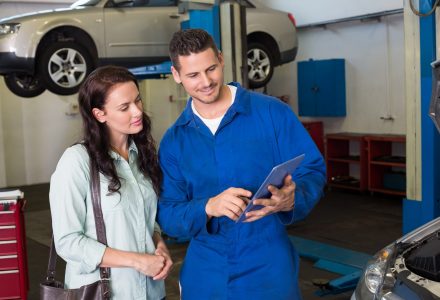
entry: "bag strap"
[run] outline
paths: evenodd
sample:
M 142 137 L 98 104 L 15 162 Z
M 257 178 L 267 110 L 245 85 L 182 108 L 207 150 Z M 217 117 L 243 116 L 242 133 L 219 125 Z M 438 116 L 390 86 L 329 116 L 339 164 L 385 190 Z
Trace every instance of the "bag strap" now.
M 92 201 L 93 208 L 95 221 L 95 225 L 97 233 L 97 239 L 101 244 L 107 245 L 105 226 L 104 220 L 102 212 L 100 192 L 100 184 L 98 166 L 97 168 L 96 162 L 91 159 L 90 162 L 90 182 Z M 53 234 L 52 237 L 49 255 L 49 258 L 46 281 L 53 282 L 55 281 L 56 270 L 55 272 L 57 256 L 54 241 Z M 103 293 L 105 299 L 110 297 L 110 289 L 109 285 L 110 273 L 110 268 L 107 267 L 105 268 L 100 267 L 100 277 L 104 287 Z
M 91 192 L 92 201 L 94 214 L 95 224 L 97 236 L 97 240 L 102 244 L 107 245 L 105 226 L 104 220 L 102 212 L 101 202 L 100 187 L 99 173 L 98 168 L 94 160 L 90 159 L 90 170 L 91 176 L 90 180 Z M 100 268 L 100 275 L 101 279 L 110 279 L 110 268 Z
M 53 234 L 52 236 L 50 249 L 49 256 L 49 260 L 48 264 L 46 280 L 49 282 L 54 282 L 55 280 L 56 271 L 55 271 L 57 255 L 56 254 L 55 248 Z

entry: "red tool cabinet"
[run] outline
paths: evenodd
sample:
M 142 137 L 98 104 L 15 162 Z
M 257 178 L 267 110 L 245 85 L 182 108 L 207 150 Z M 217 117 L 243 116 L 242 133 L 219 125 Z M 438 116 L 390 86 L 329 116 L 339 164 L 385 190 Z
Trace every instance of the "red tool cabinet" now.
M 25 201 L 23 198 L 16 200 L 0 200 L 0 287 L 0 299 L 27 299 L 27 294 L 29 287 L 27 263 L 26 246 L 24 220 L 23 212 Z
M 324 141 L 323 126 L 323 122 L 319 121 L 305 121 L 307 122 L 302 122 L 302 123 L 304 127 L 309 133 L 311 137 L 322 154 L 324 154 Z

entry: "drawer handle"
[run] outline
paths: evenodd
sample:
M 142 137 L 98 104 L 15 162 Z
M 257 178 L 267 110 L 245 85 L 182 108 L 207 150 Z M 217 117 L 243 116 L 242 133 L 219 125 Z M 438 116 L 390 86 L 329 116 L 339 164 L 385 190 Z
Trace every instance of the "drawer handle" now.
M 0 241 L 0 245 L 11 244 L 15 244 L 18 242 L 15 240 L 9 240 L 7 241 Z
M 17 255 L 7 255 L 3 256 L 0 256 L 0 259 L 6 259 L 17 258 Z
M 19 273 L 19 270 L 8 270 L 6 271 L 0 271 L 0 275 L 5 274 L 10 274 Z
M 14 229 L 17 227 L 15 225 L 11 225 L 9 226 L 0 226 L 0 230 L 3 229 Z

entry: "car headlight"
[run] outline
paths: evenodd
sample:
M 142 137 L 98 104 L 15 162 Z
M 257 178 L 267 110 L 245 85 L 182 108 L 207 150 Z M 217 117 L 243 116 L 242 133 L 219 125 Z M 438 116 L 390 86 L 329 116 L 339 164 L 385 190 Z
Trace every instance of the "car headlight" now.
M 376 299 L 387 299 L 385 295 L 393 288 L 395 281 L 395 277 L 391 270 L 392 264 L 395 258 L 395 251 L 396 249 L 395 244 L 388 246 L 380 251 L 368 262 L 366 267 L 365 267 L 363 276 L 361 277 L 356 289 L 355 294 L 357 300 Z
M 1 35 L 5 35 L 12 34 L 18 32 L 19 29 L 21 25 L 20 23 L 2 23 L 4 24 L 0 24 L 0 37 Z

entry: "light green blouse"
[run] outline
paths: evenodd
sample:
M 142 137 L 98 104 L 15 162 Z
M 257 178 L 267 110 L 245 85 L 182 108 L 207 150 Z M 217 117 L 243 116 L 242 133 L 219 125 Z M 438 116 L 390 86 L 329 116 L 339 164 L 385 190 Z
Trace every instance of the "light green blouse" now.
M 50 204 L 54 237 L 57 252 L 67 263 L 66 267 L 65 282 L 66 288 L 76 288 L 99 280 L 99 266 L 105 250 L 105 246 L 97 241 L 90 188 L 89 156 L 84 146 L 77 144 L 67 149 L 62 156 L 51 178 L 50 189 Z M 129 152 L 129 163 L 115 152 L 111 152 L 118 175 L 121 179 L 121 192 L 108 195 L 108 179 L 100 173 L 101 202 L 105 225 L 108 245 L 114 249 L 144 253 L 154 253 L 155 247 L 152 238 L 153 232 L 160 230 L 155 220 L 157 207 L 157 197 L 153 189 L 150 179 L 143 176 L 138 167 L 138 151 L 134 143 L 130 143 Z M 112 299 L 162 299 L 165 295 L 164 281 L 155 281 L 131 268 L 111 268 L 111 279 Z

